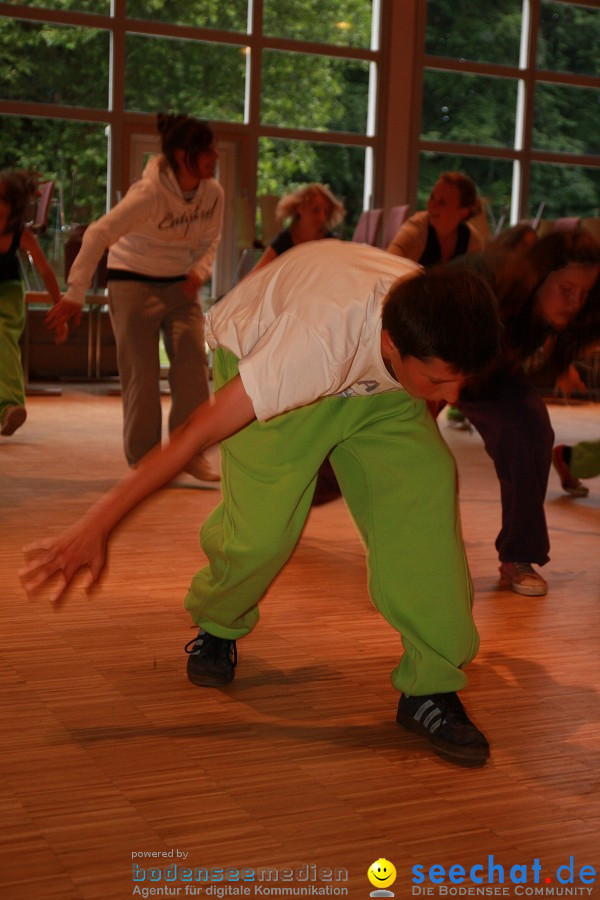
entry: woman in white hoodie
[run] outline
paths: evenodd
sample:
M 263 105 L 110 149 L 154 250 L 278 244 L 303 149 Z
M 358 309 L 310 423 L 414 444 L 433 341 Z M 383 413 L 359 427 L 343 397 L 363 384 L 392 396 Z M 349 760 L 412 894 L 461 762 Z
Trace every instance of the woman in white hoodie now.
M 69 272 L 67 292 L 46 318 L 53 328 L 80 316 L 86 293 L 104 251 L 109 247 L 108 264 L 109 309 L 117 346 L 117 358 L 123 394 L 125 456 L 132 467 L 161 439 L 161 422 L 159 342 L 161 332 L 170 363 L 169 378 L 172 400 L 168 429 L 173 432 L 208 396 L 208 373 L 205 349 L 203 316 L 198 295 L 199 288 L 210 277 L 215 251 L 221 236 L 224 192 L 213 176 L 218 155 L 210 125 L 193 117 L 158 114 L 157 121 L 163 155 L 150 160 L 140 180 L 132 185 L 121 203 L 86 229 L 81 248 Z M 185 470 L 202 480 L 219 479 L 202 455 L 193 459 Z

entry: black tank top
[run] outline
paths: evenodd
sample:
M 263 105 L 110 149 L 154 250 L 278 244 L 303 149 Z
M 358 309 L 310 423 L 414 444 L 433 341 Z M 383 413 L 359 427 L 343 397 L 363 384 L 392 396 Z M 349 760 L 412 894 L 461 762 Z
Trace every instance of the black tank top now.
M 19 248 L 22 232 L 14 233 L 13 239 L 9 248 L 6 252 L 0 253 L 0 281 L 5 281 L 20 280 L 21 274 L 17 252 Z
M 428 233 L 426 246 L 418 262 L 424 267 L 428 267 L 436 264 L 441 261 L 441 250 L 435 229 L 430 223 L 428 226 Z M 458 225 L 457 232 L 457 239 L 456 246 L 451 258 L 452 259 L 467 252 L 470 236 L 470 232 L 468 227 L 463 221 Z

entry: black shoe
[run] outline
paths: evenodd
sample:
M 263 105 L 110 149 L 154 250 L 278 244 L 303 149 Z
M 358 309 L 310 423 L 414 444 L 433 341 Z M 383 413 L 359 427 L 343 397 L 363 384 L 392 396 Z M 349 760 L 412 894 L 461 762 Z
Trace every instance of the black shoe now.
M 190 681 L 196 685 L 205 686 L 218 686 L 230 683 L 234 678 L 237 661 L 236 641 L 216 637 L 200 629 L 198 635 L 185 646 L 185 652 L 189 654 L 187 665 L 187 674 Z
M 401 695 L 396 718 L 401 726 L 425 737 L 429 740 L 436 752 L 455 763 L 467 766 L 484 765 L 490 753 L 488 741 L 469 719 L 457 694 L 453 692 L 420 696 Z

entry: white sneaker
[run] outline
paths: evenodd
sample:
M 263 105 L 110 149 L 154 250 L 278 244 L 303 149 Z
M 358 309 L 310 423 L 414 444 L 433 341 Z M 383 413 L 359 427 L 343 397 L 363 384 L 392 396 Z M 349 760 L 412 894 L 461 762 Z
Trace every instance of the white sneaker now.
M 468 432 L 472 432 L 473 427 L 468 419 L 464 418 L 462 420 L 448 419 L 448 426 L 455 430 L 460 430 Z
M 516 593 L 527 596 L 543 596 L 547 594 L 548 587 L 547 583 L 539 573 L 535 571 L 530 564 L 521 562 L 503 562 L 500 567 L 500 577 L 501 585 L 508 587 Z
M 450 427 L 456 430 L 462 430 L 470 432 L 472 431 L 472 426 L 468 419 L 461 413 L 459 409 L 453 406 L 449 406 L 447 409 L 446 419 L 449 426 Z
M 199 480 L 215 482 L 220 480 L 220 476 L 219 472 L 213 469 L 207 458 L 204 454 L 199 454 L 193 458 L 184 469 L 184 471 Z
M 564 457 L 565 445 L 558 445 L 553 448 L 552 462 L 559 475 L 563 490 L 574 497 L 587 497 L 589 493 L 589 488 L 582 483 L 577 477 L 573 476 Z
M 7 436 L 12 435 L 25 421 L 27 416 L 27 412 L 24 406 L 20 405 L 14 405 L 6 408 L 2 417 L 0 430 L 0 434 Z

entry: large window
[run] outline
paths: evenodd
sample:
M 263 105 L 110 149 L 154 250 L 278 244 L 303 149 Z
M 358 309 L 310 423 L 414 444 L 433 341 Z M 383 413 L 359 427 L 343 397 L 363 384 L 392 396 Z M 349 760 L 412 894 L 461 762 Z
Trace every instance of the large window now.
M 63 248 L 70 230 L 79 223 L 88 223 L 103 214 L 106 209 L 108 142 L 107 127 L 101 123 L 56 119 L 43 117 L 4 116 L 1 123 L 2 168 L 24 168 L 38 172 L 42 181 L 53 180 L 55 185 L 47 230 L 39 239 L 60 283 L 64 280 L 64 268 Z M 48 148 L 54 148 L 52 158 L 48 154 Z
M 533 163 L 531 167 L 530 190 L 530 204 L 527 213 L 533 218 L 541 210 L 543 217 L 552 220 L 571 214 L 585 218 L 598 218 L 600 214 L 600 167 L 594 168 L 583 166 L 565 166 L 558 164 Z
M 372 195 L 371 166 L 364 165 L 377 139 L 374 127 L 377 71 L 381 64 L 379 44 L 379 0 L 235 0 L 186 0 L 36 0 L 3 4 L 0 16 L 0 166 L 29 166 L 57 184 L 50 225 L 66 232 L 71 225 L 89 222 L 120 198 L 133 174 L 131 141 L 152 132 L 157 111 L 187 112 L 213 122 L 219 141 L 238 146 L 237 179 L 228 184 L 231 201 L 225 212 L 232 217 L 236 196 L 253 199 L 262 193 L 280 195 L 310 181 L 322 181 L 344 200 L 348 211 L 346 227 L 350 232 L 363 207 L 363 197 Z M 227 232 L 232 254 L 236 250 L 233 225 Z
M 20 100 L 67 106 L 107 108 L 109 95 L 109 31 L 86 27 L 47 24 L 20 20 L 1 19 L 0 39 L 2 50 L 2 98 L 8 100 Z
M 164 0 L 150 3 L 146 0 L 126 0 L 126 13 L 128 17 L 151 20 L 164 23 L 236 31 L 245 33 L 248 21 L 248 7 L 247 0 L 226 0 L 226 2 L 200 0 Z
M 370 49 L 372 28 L 372 0 L 263 0 L 264 17 L 263 30 L 265 35 L 321 43 Z
M 598 47 L 600 43 L 600 4 L 595 0 L 580 3 L 569 0 L 498 0 L 493 5 L 474 0 L 428 0 L 422 119 L 420 146 L 419 203 L 426 197 L 441 158 L 448 168 L 463 170 L 476 181 L 489 206 L 490 225 L 506 218 L 507 209 L 511 221 L 537 213 L 542 203 L 545 217 L 591 216 L 598 205 L 600 90 Z
M 538 83 L 535 89 L 532 140 L 534 149 L 583 154 L 597 153 L 599 148 L 600 132 L 599 120 L 600 110 L 598 91 L 587 88 L 542 83 Z
M 12 5 L 18 6 L 36 7 L 57 10 L 69 10 L 79 12 L 96 13 L 102 15 L 108 15 L 110 11 L 110 0 L 29 0 L 26 3 L 21 0 L 8 0 Z
M 309 181 L 323 181 L 347 204 L 347 235 L 364 206 L 422 205 L 441 167 L 462 169 L 473 176 L 488 204 L 490 223 L 534 214 L 543 202 L 547 216 L 593 215 L 598 203 L 600 84 L 600 0 L 383 0 L 17 0 L 0 5 L 0 165 L 26 165 L 57 181 L 55 220 L 68 225 L 95 216 L 118 199 L 133 177 L 131 142 L 153 137 L 157 111 L 189 112 L 213 121 L 219 141 L 230 148 L 234 176 L 227 185 L 229 216 L 239 199 L 253 212 L 258 194 L 280 195 Z M 236 248 L 233 223 L 226 235 L 233 255 Z
M 522 0 L 497 0 L 493 3 L 477 4 L 464 0 L 449 0 L 429 0 L 427 15 L 426 53 L 440 57 L 515 66 L 519 63 Z
M 244 122 L 245 76 L 246 62 L 243 50 L 240 46 L 131 34 L 127 34 L 126 39 L 125 89 L 125 109 L 144 113 L 166 109 L 184 110 L 189 114 L 213 121 Z
M 552 0 L 542 0 L 540 11 L 539 36 L 537 47 L 537 67 L 557 72 L 574 73 L 583 75 L 600 76 L 600 57 L 598 50 L 600 39 L 600 13 L 597 2 L 587 5 L 569 4 Z
M 325 131 L 343 131 L 366 134 L 368 109 L 369 63 L 353 61 L 320 55 L 266 50 L 263 54 L 261 105 L 261 123 L 296 128 L 308 128 Z
M 462 142 L 500 147 L 513 147 L 515 133 L 514 111 L 516 107 L 518 86 L 516 79 L 500 78 L 459 73 L 428 70 L 424 74 L 423 92 L 424 96 L 422 134 L 425 139 Z

